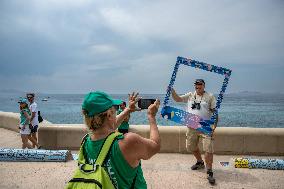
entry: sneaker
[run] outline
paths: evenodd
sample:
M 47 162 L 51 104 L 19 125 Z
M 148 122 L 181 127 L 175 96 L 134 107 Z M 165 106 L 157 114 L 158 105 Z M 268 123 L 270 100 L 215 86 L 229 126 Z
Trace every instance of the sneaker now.
M 202 162 L 198 162 L 190 168 L 193 170 L 204 169 L 205 167 L 203 160 Z
M 213 185 L 215 184 L 215 177 L 214 179 L 212 169 L 211 171 L 207 171 L 208 177 L 207 178 L 209 183 Z

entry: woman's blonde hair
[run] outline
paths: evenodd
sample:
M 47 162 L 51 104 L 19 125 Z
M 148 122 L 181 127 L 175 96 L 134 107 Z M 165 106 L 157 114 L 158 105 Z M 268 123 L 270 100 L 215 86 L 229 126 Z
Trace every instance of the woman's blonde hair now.
M 83 109 L 82 111 L 84 119 L 85 124 L 86 124 L 89 129 L 94 131 L 99 128 L 101 127 L 104 122 L 106 117 L 107 117 L 107 112 L 108 110 L 97 115 L 89 117 L 88 115 L 88 111 Z

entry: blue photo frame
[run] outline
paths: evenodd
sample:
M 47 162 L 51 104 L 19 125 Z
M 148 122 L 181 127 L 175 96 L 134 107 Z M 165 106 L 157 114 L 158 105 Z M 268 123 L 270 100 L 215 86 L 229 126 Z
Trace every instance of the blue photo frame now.
M 178 57 L 168 86 L 166 95 L 163 103 L 163 107 L 160 115 L 164 118 L 186 126 L 190 128 L 196 129 L 196 130 L 208 135 L 211 135 L 213 130 L 213 125 L 217 118 L 219 108 L 223 99 L 223 96 L 228 85 L 229 79 L 231 75 L 232 70 L 225 68 L 213 65 L 182 57 Z M 171 93 L 177 74 L 179 67 L 181 64 L 206 71 L 212 72 L 217 74 L 224 75 L 224 80 L 219 94 L 217 100 L 215 110 L 210 120 L 204 120 L 199 116 L 174 107 L 168 106 L 168 104 Z

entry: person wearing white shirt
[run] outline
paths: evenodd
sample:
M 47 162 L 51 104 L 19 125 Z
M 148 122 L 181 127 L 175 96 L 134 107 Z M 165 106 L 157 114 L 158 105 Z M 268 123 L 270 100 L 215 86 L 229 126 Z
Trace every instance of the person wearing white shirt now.
M 182 102 L 187 103 L 187 112 L 197 115 L 206 120 L 210 120 L 211 117 L 215 109 L 216 104 L 216 100 L 213 94 L 208 93 L 204 90 L 205 88 L 205 81 L 202 79 L 196 79 L 194 84 L 195 88 L 195 92 L 190 92 L 184 95 L 179 96 L 173 88 L 172 91 L 172 95 L 173 99 L 177 102 Z M 215 179 L 213 176 L 212 166 L 213 162 L 213 151 L 214 153 L 213 144 L 213 140 L 212 135 L 210 136 L 201 133 L 189 127 L 186 134 L 186 145 L 187 149 L 191 151 L 197 160 L 196 164 L 191 167 L 192 171 L 193 170 L 203 169 L 205 167 L 201 155 L 198 145 L 199 141 L 201 141 L 203 145 L 203 149 L 205 152 L 205 160 L 207 171 L 208 176 L 207 178 L 210 184 L 215 184 Z M 214 128 L 216 128 L 217 122 L 214 124 Z
M 29 110 L 30 108 L 31 114 L 31 119 L 30 117 L 32 127 L 31 132 L 31 137 L 37 142 L 30 141 L 33 143 L 33 147 L 34 149 L 36 145 L 39 149 L 41 147 L 37 145 L 38 140 L 37 137 L 38 126 L 39 124 L 38 119 L 38 115 L 37 104 L 34 99 L 35 98 L 35 94 L 33 93 L 27 93 L 27 98 L 30 103 Z

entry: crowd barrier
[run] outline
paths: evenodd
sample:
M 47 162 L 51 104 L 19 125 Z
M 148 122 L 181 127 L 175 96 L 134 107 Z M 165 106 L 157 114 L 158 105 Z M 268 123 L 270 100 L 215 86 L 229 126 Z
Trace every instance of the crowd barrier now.
M 238 154 L 253 155 L 284 155 L 284 128 L 261 128 L 227 127 L 219 127 L 215 130 L 214 137 L 214 146 L 215 154 L 223 154 L 234 155 Z M 44 149 L 57 150 L 61 149 L 68 150 L 78 150 L 82 138 L 88 131 L 85 125 L 81 124 L 52 124 L 46 121 L 44 121 L 40 126 L 38 134 L 39 142 L 43 147 Z M 191 153 L 187 151 L 185 143 L 186 139 L 186 132 L 187 128 L 182 126 L 158 126 L 159 128 L 161 139 L 161 152 L 170 153 Z M 6 112 L 0 112 L 0 127 L 12 130 L 18 132 L 19 114 Z M 141 136 L 149 138 L 149 125 L 130 125 L 130 132 L 134 132 L 141 135 Z M 202 149 L 201 144 L 200 147 Z

